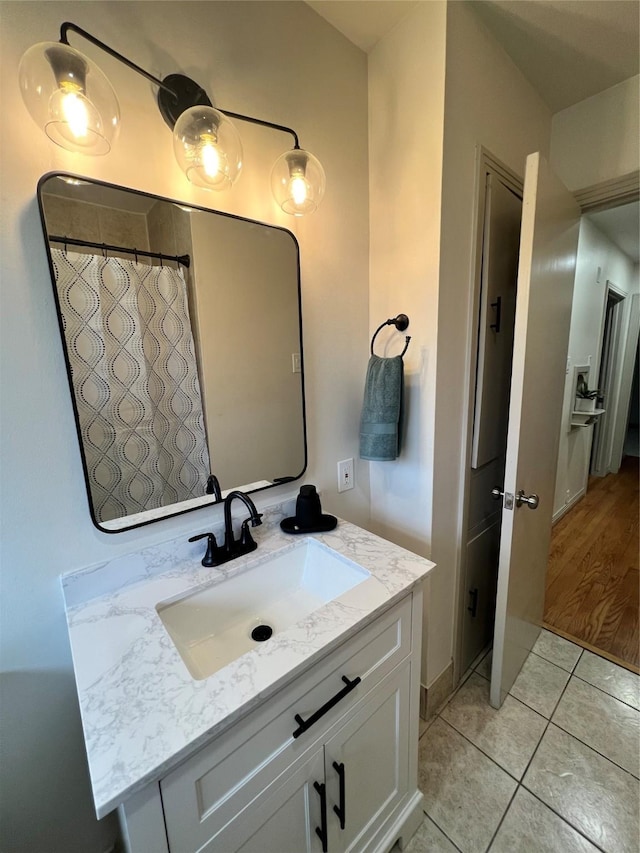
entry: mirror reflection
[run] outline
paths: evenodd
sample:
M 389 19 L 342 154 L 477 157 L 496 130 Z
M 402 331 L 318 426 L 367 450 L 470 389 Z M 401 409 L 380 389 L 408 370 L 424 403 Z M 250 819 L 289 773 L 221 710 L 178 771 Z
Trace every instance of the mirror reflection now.
M 211 503 L 235 487 L 251 492 L 302 476 L 306 463 L 298 246 L 292 234 L 284 229 L 73 176 L 57 174 L 43 177 L 38 192 L 72 394 L 92 517 L 98 527 L 111 533 Z

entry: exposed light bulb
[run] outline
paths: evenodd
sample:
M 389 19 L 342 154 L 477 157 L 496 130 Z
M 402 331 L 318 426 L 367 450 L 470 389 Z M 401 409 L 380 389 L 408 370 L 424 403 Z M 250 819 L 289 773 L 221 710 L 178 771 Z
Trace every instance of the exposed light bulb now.
M 306 182 L 303 175 L 293 175 L 289 184 L 289 193 L 295 205 L 300 206 L 304 205 L 308 194 Z
M 46 132 L 53 137 L 55 141 L 62 139 L 75 150 L 91 153 L 91 149 L 101 144 L 104 136 L 103 123 L 100 115 L 93 105 L 80 90 L 66 84 L 55 91 L 49 100 L 49 118 L 45 128 Z
M 200 159 L 206 175 L 211 178 L 215 178 L 221 170 L 221 159 L 212 135 L 202 135 L 203 144 L 200 149 Z
M 87 108 L 82 97 L 78 91 L 63 91 L 61 99 L 62 103 L 62 113 L 72 135 L 74 137 L 80 141 L 85 139 L 88 133 L 89 117 Z
M 174 150 L 178 163 L 191 183 L 206 189 L 221 190 L 229 189 L 242 170 L 242 148 L 239 135 L 235 127 L 223 114 L 211 107 L 204 105 L 197 105 L 184 111 L 178 118 L 174 127 Z
M 315 156 L 309 152 L 297 148 L 284 153 L 275 163 L 271 175 L 271 183 L 272 191 L 277 202 L 285 213 L 296 216 L 301 216 L 312 212 L 316 210 L 323 197 L 326 184 L 324 170 Z

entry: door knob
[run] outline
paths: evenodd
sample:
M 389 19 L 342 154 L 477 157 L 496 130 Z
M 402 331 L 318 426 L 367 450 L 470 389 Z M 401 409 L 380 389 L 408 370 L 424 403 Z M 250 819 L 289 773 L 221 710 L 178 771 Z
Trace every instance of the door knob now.
M 499 489 L 499 487 L 494 487 L 491 492 L 493 499 L 498 500 L 504 496 L 504 492 Z
M 534 510 L 538 507 L 539 503 L 539 497 L 536 493 L 529 496 L 525 496 L 524 490 L 520 490 L 517 494 L 515 498 L 515 502 L 518 507 L 522 505 L 522 504 L 526 504 L 530 509 Z

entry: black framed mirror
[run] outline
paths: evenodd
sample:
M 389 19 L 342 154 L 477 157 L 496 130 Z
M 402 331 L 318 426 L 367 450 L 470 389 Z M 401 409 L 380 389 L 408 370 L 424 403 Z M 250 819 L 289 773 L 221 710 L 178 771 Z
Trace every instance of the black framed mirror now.
M 232 489 L 254 492 L 302 477 L 307 465 L 299 251 L 297 240 L 287 229 L 66 173 L 48 173 L 38 183 L 38 198 L 65 356 L 92 520 L 104 533 L 122 531 L 216 502 Z

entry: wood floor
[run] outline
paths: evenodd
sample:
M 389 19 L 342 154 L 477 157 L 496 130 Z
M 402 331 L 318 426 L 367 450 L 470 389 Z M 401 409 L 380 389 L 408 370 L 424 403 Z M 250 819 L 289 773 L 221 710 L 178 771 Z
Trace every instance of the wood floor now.
M 618 474 L 590 479 L 586 496 L 553 527 L 546 583 L 545 622 L 550 629 L 625 662 L 636 670 L 640 664 L 639 633 L 639 458 L 626 456 Z

